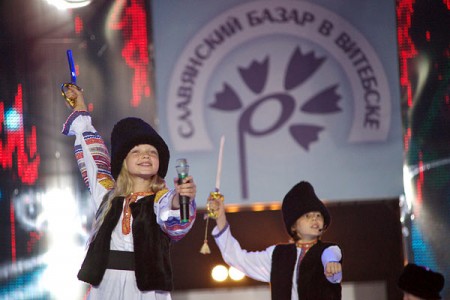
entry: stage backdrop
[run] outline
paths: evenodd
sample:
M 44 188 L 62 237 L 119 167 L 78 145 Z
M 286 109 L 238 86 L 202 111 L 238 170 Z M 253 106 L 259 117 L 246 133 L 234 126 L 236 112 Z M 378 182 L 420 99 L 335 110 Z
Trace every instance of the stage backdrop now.
M 349 0 L 343 5 L 334 1 L 292 1 L 288 0 L 236 1 L 212 1 L 186 0 L 182 1 L 152 1 L 152 12 L 156 86 L 155 90 L 158 103 L 159 129 L 168 140 L 172 151 L 172 170 L 176 158 L 187 157 L 199 188 L 198 199 L 201 207 L 208 194 L 215 187 L 220 138 L 225 137 L 221 183 L 221 189 L 228 203 L 268 202 L 281 200 L 287 191 L 300 180 L 308 180 L 315 186 L 320 197 L 329 200 L 374 199 L 399 196 L 402 192 L 402 140 L 396 39 L 395 5 L 393 1 L 369 1 Z

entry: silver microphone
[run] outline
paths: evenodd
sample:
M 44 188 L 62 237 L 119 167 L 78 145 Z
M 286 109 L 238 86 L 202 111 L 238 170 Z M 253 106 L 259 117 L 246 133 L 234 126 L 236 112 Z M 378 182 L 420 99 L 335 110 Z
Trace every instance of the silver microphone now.
M 182 158 L 183 159 L 178 159 L 176 163 L 176 169 L 178 176 L 178 184 L 182 184 L 183 183 L 183 179 L 187 177 L 188 175 L 189 170 L 189 166 L 186 159 Z M 179 195 L 180 203 L 180 213 L 181 223 L 185 223 L 189 222 L 189 200 L 190 200 L 188 196 Z

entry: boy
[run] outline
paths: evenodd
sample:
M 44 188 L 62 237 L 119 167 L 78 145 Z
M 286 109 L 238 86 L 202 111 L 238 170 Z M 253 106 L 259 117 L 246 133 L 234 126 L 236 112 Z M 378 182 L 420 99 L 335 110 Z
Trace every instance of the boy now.
M 340 248 L 334 244 L 322 242 L 320 237 L 329 225 L 331 220 L 328 210 L 316 195 L 310 183 L 303 181 L 294 186 L 283 199 L 282 212 L 285 225 L 288 232 L 293 239 L 294 243 L 273 245 L 262 251 L 248 252 L 242 249 L 236 239 L 231 235 L 230 226 L 226 219 L 223 201 L 217 201 L 218 209 L 217 225 L 213 230 L 212 234 L 221 252 L 223 258 L 226 263 L 240 270 L 253 279 L 265 282 L 270 282 L 272 299 L 328 300 L 341 299 L 341 292 L 342 268 L 341 264 L 342 254 Z

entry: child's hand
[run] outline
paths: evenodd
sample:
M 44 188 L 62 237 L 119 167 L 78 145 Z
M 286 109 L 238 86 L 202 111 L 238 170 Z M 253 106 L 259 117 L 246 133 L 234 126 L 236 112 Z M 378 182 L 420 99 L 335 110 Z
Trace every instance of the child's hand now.
M 325 269 L 325 275 L 326 277 L 330 277 L 338 273 L 342 272 L 342 267 L 341 263 L 337 262 L 330 262 L 326 264 Z
M 187 177 L 183 179 L 183 183 L 182 184 L 178 184 L 178 178 L 174 178 L 174 183 L 176 191 L 177 194 L 172 203 L 172 207 L 175 208 L 179 208 L 179 199 L 178 195 L 186 196 L 189 197 L 191 202 L 195 199 L 196 193 L 196 185 L 194 181 L 192 176 L 187 176 Z
M 87 107 L 85 103 L 83 93 L 77 87 L 70 85 L 67 86 L 67 90 L 65 93 L 67 97 L 71 99 L 75 99 L 74 102 L 75 104 L 73 108 L 74 111 L 87 111 Z
M 217 215 L 215 219 L 218 227 L 220 231 L 221 230 L 226 226 L 227 222 L 225 210 L 224 200 L 219 198 L 218 199 L 210 197 L 209 196 L 208 201 L 212 201 L 214 206 L 214 209 Z

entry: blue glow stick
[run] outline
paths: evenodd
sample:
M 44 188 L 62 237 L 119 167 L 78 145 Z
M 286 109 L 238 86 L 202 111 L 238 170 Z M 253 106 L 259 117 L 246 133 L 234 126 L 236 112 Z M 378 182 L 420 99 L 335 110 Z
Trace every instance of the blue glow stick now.
M 67 53 L 67 57 L 68 61 L 70 74 L 71 78 L 71 82 L 69 83 L 63 83 L 61 86 L 61 91 L 62 95 L 66 100 L 69 105 L 73 108 L 75 106 L 76 102 L 76 97 L 74 98 L 69 98 L 66 94 L 66 92 L 70 86 L 75 87 L 79 90 L 82 91 L 82 90 L 76 83 L 77 79 L 75 66 L 72 54 L 72 52 L 69 48 L 66 53 Z
M 71 83 L 75 85 L 77 80 L 76 71 L 72 54 L 72 52 L 69 48 L 69 50 L 67 50 L 67 56 L 69 67 L 71 79 Z

